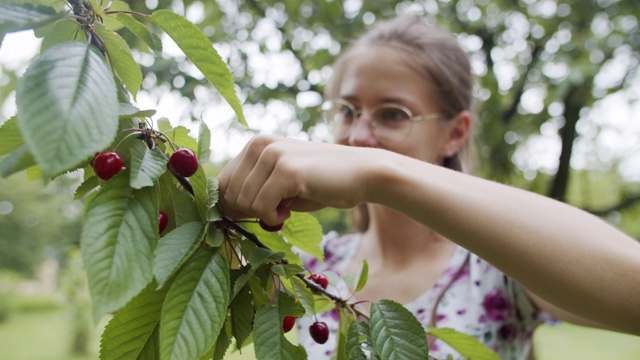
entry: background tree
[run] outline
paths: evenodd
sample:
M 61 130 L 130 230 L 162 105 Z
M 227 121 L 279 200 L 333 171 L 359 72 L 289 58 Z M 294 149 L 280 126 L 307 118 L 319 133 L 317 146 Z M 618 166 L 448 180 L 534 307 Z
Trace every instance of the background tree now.
M 196 65 L 234 110 L 241 123 L 244 119 L 232 85 L 237 84 L 248 113 L 254 118 L 271 117 L 291 124 L 281 130 L 282 134 L 322 139 L 327 133 L 317 114 L 323 85 L 330 74 L 329 65 L 339 50 L 375 20 L 410 11 L 420 11 L 456 33 L 471 57 L 474 68 L 481 79 L 476 90 L 480 108 L 478 136 L 482 142 L 480 175 L 542 192 L 564 201 L 571 201 L 603 216 L 633 210 L 633 168 L 617 162 L 625 159 L 617 154 L 591 161 L 573 149 L 600 141 L 616 122 L 595 122 L 598 104 L 614 94 L 632 94 L 637 58 L 637 20 L 621 4 L 598 2 L 582 16 L 577 4 L 535 1 L 517 3 L 517 11 L 500 2 L 378 2 L 374 5 L 357 2 L 326 3 L 202 2 L 138 3 L 68 0 L 18 0 L 51 7 L 36 9 L 29 6 L 0 4 L 6 10 L 26 15 L 26 20 L 0 14 L 0 33 L 34 28 L 36 36 L 43 37 L 41 57 L 18 85 L 18 115 L 2 125 L 4 143 L 0 146 L 3 176 L 27 169 L 27 178 L 51 177 L 82 167 L 86 176 L 75 197 L 92 192 L 85 203 L 85 224 L 82 249 L 95 307 L 94 316 L 121 309 L 104 333 L 104 342 L 124 351 L 119 335 L 124 329 L 118 325 L 137 317 L 152 302 L 165 304 L 148 318 L 154 325 L 144 334 L 155 341 L 141 343 L 142 349 L 159 352 L 155 344 L 170 344 L 161 349 L 166 359 L 180 349 L 196 349 L 198 357 L 221 345 L 227 348 L 231 336 L 239 340 L 255 329 L 256 353 L 264 355 L 283 339 L 264 335 L 278 327 L 280 317 L 314 313 L 311 290 L 321 291 L 301 274 L 302 269 L 281 259 L 296 257 L 287 250 L 272 252 L 251 234 L 261 228 L 247 223 L 250 232 L 216 212 L 216 183 L 199 166 L 192 184 L 169 167 L 176 180 L 165 170 L 166 160 L 181 147 L 192 147 L 206 165 L 210 146 L 206 112 L 214 99 Z M 61 110 L 49 117 L 31 107 L 44 101 L 58 111 L 69 97 L 52 97 L 54 85 L 76 85 L 74 74 L 81 70 L 90 72 L 91 87 L 78 86 L 78 94 L 94 111 L 82 109 L 72 136 L 54 140 L 76 150 L 58 157 L 47 154 L 44 127 L 55 128 L 69 120 Z M 135 109 L 132 103 L 143 80 L 136 65 L 143 63 L 145 96 L 159 96 L 168 91 L 186 99 L 182 118 L 204 118 L 197 141 L 182 127 L 173 128 L 167 119 L 149 119 L 155 112 Z M 110 142 L 125 155 L 126 170 L 108 184 L 88 159 Z M 290 232 L 289 244 L 315 249 L 320 240 L 319 227 L 307 217 L 289 220 L 282 233 Z M 145 18 L 144 23 L 171 36 L 185 54 L 160 58 L 159 41 L 139 23 L 128 20 L 130 14 Z M 172 329 L 168 324 L 179 317 L 194 320 L 191 309 L 207 312 L 219 338 L 205 332 L 212 327 Z M 133 261 L 117 261 L 111 250 L 134 244 L 150 245 Z M 198 302 L 186 304 L 184 297 L 203 292 L 220 297 L 215 310 Z M 369 335 L 364 323 L 340 330 L 342 341 L 358 341 L 360 331 Z M 268 296 L 273 276 L 290 280 L 290 286 L 273 299 Z M 156 234 L 158 213 L 170 207 L 169 235 Z M 15 86 L 16 71 L 9 70 L 1 96 L 9 99 Z M 349 322 L 355 320 L 344 300 L 331 298 Z M 402 305 L 382 301 L 374 310 L 402 312 Z M 544 158 L 539 145 L 557 145 L 556 159 Z M 282 343 L 285 354 L 303 353 L 303 349 Z M 170 8 L 198 25 L 207 38 L 182 17 L 160 8 Z M 591 188 L 604 183 L 607 194 L 592 195 Z M 184 250 L 185 258 L 175 259 L 174 244 Z M 106 257 L 111 277 L 97 266 Z M 124 284 L 126 292 L 104 290 L 103 282 L 118 289 Z M 2 203 L 5 215 L 13 212 L 12 201 Z M 96 132 L 81 131 L 83 125 L 102 127 Z M 15 125 L 19 123 L 27 144 L 22 144 Z M 306 242 L 310 231 L 318 234 L 312 245 Z M 65 66 L 71 57 L 79 62 L 77 68 Z M 226 57 L 221 62 L 209 41 Z M 232 257 L 241 241 L 242 256 Z M 220 277 L 200 276 L 210 269 Z M 137 44 L 132 58 L 128 44 Z M 162 251 L 153 251 L 160 237 Z M 235 79 L 225 71 L 229 62 Z M 176 245 L 170 239 L 189 240 Z M 260 239 L 270 239 L 263 229 Z M 245 315 L 255 313 L 255 323 Z M 240 321 L 242 332 L 232 327 Z M 265 131 L 261 121 L 254 128 Z M 386 339 L 373 339 L 378 346 Z M 610 198 L 624 200 L 607 204 Z M 419 323 L 415 331 L 424 335 Z M 61 76 L 42 76 L 51 72 Z
M 61 177 L 44 188 L 42 182 L 29 182 L 25 184 L 25 176 L 16 176 L 6 179 L 0 179 L 0 246 L 3 250 L 0 254 L 0 268 L 14 271 L 28 278 L 33 275 L 35 268 L 48 256 L 63 260 L 68 250 L 78 245 L 81 228 L 81 221 L 79 216 L 81 212 L 81 204 L 69 202 L 72 193 L 72 186 L 76 186 L 76 182 L 72 179 Z
M 252 127 L 265 129 L 263 118 L 272 117 L 279 124 L 265 130 L 286 135 L 324 139 L 325 134 L 318 111 L 324 84 L 330 74 L 330 65 L 339 51 L 374 21 L 409 11 L 421 12 L 438 24 L 454 32 L 470 55 L 478 81 L 477 92 L 479 117 L 476 132 L 480 175 L 541 193 L 571 203 L 608 219 L 635 237 L 640 237 L 640 226 L 634 220 L 640 213 L 640 170 L 638 166 L 638 120 L 624 117 L 628 112 L 601 113 L 602 104 L 616 98 L 623 110 L 637 105 L 640 83 L 637 71 L 640 54 L 640 28 L 631 2 L 604 0 L 590 2 L 545 0 L 497 1 L 344 1 L 235 1 L 160 0 L 156 1 L 113 2 L 111 6 L 147 13 L 159 8 L 170 8 L 195 22 L 215 45 L 230 66 L 247 114 L 256 120 L 251 122 Z M 222 100 L 219 94 L 211 91 L 202 76 L 183 56 L 151 57 L 146 45 L 125 28 L 119 31 L 129 44 L 137 44 L 133 51 L 141 61 L 144 77 L 142 93 L 158 98 L 163 91 L 183 99 L 185 119 L 202 117 L 233 125 L 231 113 L 209 108 Z M 41 251 L 22 250 L 19 240 L 11 251 L 25 256 L 8 255 L 2 262 L 25 271 L 41 255 Z M 4 214 L 0 220 L 6 222 L 1 241 L 15 242 L 17 227 L 24 235 L 35 231 L 16 219 L 19 209 L 12 214 Z M 1 68 L 0 100 L 12 99 L 17 77 L 24 67 Z M 47 4 L 62 7 L 65 1 L 47 0 Z M 27 206 L 28 193 L 19 207 Z M 0 200 L 11 201 L 7 192 Z M 332 224 L 340 224 L 340 220 L 333 217 Z
M 621 140 L 612 146 L 607 137 L 629 138 L 629 131 L 639 131 L 633 120 L 624 117 L 628 112 L 603 114 L 597 110 L 611 98 L 620 99 L 623 106 L 631 108 L 637 102 L 639 81 L 637 71 L 640 54 L 640 31 L 632 2 L 601 0 L 592 2 L 543 0 L 498 1 L 494 0 L 414 1 L 220 1 L 216 2 L 159 0 L 132 3 L 130 7 L 143 12 L 166 6 L 184 14 L 199 26 L 228 60 L 245 101 L 247 112 L 257 119 L 252 124 L 259 128 L 261 119 L 270 115 L 280 119 L 282 126 L 269 130 L 280 134 L 323 138 L 318 108 L 323 87 L 330 73 L 330 65 L 340 49 L 376 20 L 411 11 L 420 12 L 456 34 L 470 56 L 479 80 L 477 90 L 479 118 L 477 132 L 480 175 L 529 189 L 578 206 L 607 218 L 639 238 L 640 230 L 631 220 L 639 213 L 640 188 L 635 184 L 640 177 L 637 143 L 624 145 Z M 202 78 L 192 75 L 182 58 L 164 58 L 159 61 L 151 61 L 144 70 L 146 87 L 166 86 L 192 102 L 190 116 L 200 116 L 212 98 L 202 90 Z

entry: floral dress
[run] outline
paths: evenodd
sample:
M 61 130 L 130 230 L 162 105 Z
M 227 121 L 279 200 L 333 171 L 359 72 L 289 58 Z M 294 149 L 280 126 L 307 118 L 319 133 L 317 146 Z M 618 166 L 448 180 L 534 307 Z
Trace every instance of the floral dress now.
M 488 347 L 496 351 L 502 360 L 526 360 L 531 347 L 533 330 L 542 322 L 542 317 L 521 286 L 488 263 L 462 247 L 458 246 L 442 276 L 431 289 L 411 302 L 403 305 L 426 327 L 451 328 L 475 337 Z M 304 264 L 313 272 L 323 272 L 330 280 L 329 292 L 345 298 L 352 294 L 345 282 L 338 274 L 345 274 L 358 248 L 361 234 L 353 234 L 341 237 L 331 232 L 323 241 L 326 259 L 323 263 L 314 258 L 302 256 Z M 337 311 L 333 310 L 317 315 L 318 321 L 325 321 L 331 330 L 329 339 L 326 344 L 319 345 L 310 337 L 308 329 L 314 320 L 306 316 L 297 321 L 299 343 L 305 347 L 310 359 L 330 359 L 334 353 L 338 319 Z M 430 353 L 439 359 L 446 359 L 449 354 L 454 359 L 464 359 L 454 349 L 438 339 L 430 339 Z

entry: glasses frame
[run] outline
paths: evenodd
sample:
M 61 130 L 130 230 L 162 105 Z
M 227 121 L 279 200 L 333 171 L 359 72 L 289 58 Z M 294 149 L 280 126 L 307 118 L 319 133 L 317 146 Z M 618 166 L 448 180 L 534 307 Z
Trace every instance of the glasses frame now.
M 371 115 L 380 108 L 389 107 L 404 111 L 408 116 L 407 120 L 410 126 L 405 137 L 411 132 L 410 128 L 413 123 L 419 122 L 427 120 L 443 119 L 447 118 L 443 113 L 433 113 L 414 115 L 412 111 L 407 107 L 401 104 L 390 102 L 385 102 L 376 105 L 368 110 Z M 341 123 L 335 120 L 337 112 L 331 116 L 332 111 L 335 111 L 336 105 L 340 105 L 348 107 L 353 112 L 354 116 L 352 124 L 355 124 L 359 118 L 365 111 L 364 109 L 357 109 L 353 104 L 346 100 L 342 99 L 327 101 L 322 104 L 322 109 L 325 119 L 329 124 L 334 123 Z M 370 118 L 371 127 L 374 128 L 379 124 L 375 119 Z M 349 137 L 349 131 L 347 131 L 347 136 L 336 140 L 343 140 Z

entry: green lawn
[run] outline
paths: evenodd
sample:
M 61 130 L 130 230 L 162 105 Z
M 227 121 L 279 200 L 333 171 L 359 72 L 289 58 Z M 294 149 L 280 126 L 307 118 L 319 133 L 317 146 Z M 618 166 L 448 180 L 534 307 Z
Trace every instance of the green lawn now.
M 71 342 L 71 328 L 72 320 L 68 311 L 59 306 L 40 306 L 27 306 L 13 312 L 7 321 L 0 323 L 0 360 L 98 360 L 99 334 L 107 321 L 102 322 L 90 337 L 91 352 L 83 356 L 70 354 Z M 612 359 L 621 360 L 638 360 L 640 356 L 640 337 L 630 336 L 564 324 L 557 327 L 543 327 L 538 330 L 535 337 L 537 360 L 565 360 L 569 359 L 592 360 Z M 254 359 L 252 347 L 246 347 L 241 355 L 236 352 L 228 354 L 227 360 Z
M 536 355 L 539 360 L 566 360 L 570 359 L 591 360 L 636 360 L 640 359 L 640 337 L 583 327 L 567 324 L 563 324 L 556 327 L 545 326 L 538 329 L 534 338 Z
M 72 341 L 71 334 L 71 326 L 72 322 L 69 313 L 63 309 L 36 310 L 25 312 L 13 312 L 7 321 L 0 323 L 0 358 L 8 360 L 95 360 L 98 356 L 99 336 L 97 331 L 92 335 L 90 348 L 93 352 L 84 356 L 71 356 L 70 351 Z

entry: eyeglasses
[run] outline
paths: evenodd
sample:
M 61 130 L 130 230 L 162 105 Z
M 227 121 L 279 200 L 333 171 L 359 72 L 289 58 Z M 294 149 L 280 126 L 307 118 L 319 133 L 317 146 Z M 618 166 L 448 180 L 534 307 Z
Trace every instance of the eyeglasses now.
M 411 127 L 414 122 L 443 118 L 446 116 L 438 113 L 417 115 L 414 116 L 410 109 L 402 105 L 394 103 L 383 103 L 369 109 L 369 116 L 373 135 L 382 145 L 392 145 L 400 143 L 406 139 L 411 131 Z M 347 140 L 359 117 L 365 111 L 356 109 L 354 105 L 345 100 L 339 99 L 340 100 L 330 101 L 323 104 L 323 110 L 328 121 L 336 142 Z

